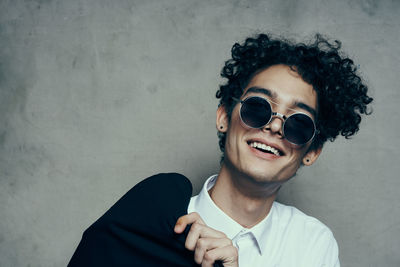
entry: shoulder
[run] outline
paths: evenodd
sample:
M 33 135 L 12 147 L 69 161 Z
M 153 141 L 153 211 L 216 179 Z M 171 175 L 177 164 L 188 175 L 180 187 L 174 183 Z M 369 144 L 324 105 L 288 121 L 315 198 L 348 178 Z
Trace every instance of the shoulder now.
M 305 242 L 302 244 L 309 244 L 326 243 L 327 246 L 337 246 L 337 243 L 335 239 L 331 230 L 323 223 L 319 220 L 315 218 L 304 213 L 298 209 L 292 206 L 285 205 L 274 201 L 274 211 L 276 214 L 275 219 L 279 221 L 279 226 L 285 229 L 285 232 L 293 238 L 298 239 L 298 241 Z
M 277 238 L 281 240 L 282 244 L 285 248 L 285 251 L 290 251 L 292 255 L 297 255 L 296 258 L 298 266 L 339 266 L 338 251 L 338 246 L 331 230 L 323 223 L 317 219 L 304 213 L 295 207 L 284 205 L 275 201 L 273 206 L 274 210 L 273 215 L 274 224 L 279 233 Z
M 281 222 L 288 225 L 292 225 L 294 227 L 299 227 L 316 231 L 316 230 L 325 231 L 331 232 L 327 226 L 317 219 L 313 217 L 306 214 L 295 207 L 282 204 L 278 202 L 274 202 L 274 211 Z

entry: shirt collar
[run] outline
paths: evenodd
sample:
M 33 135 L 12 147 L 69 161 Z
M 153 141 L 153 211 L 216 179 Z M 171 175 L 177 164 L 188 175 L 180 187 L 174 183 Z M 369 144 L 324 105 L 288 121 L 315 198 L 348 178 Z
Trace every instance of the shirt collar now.
M 194 204 L 195 206 L 195 210 L 199 213 L 201 217 L 208 226 L 219 231 L 223 232 L 232 240 L 240 234 L 247 233 L 245 232 L 252 234 L 255 239 L 260 255 L 265 250 L 268 233 L 270 232 L 274 208 L 274 203 L 268 215 L 261 222 L 249 229 L 242 226 L 222 211 L 214 202 L 211 198 L 208 192 L 214 185 L 217 179 L 218 175 L 213 175 L 207 179 Z
M 268 237 L 271 233 L 272 225 L 276 218 L 275 206 L 275 202 L 273 202 L 273 204 L 267 216 L 260 222 L 254 226 L 250 229 L 253 233 L 257 241 L 260 250 L 260 254 L 262 254 L 262 252 L 266 250 L 267 243 Z

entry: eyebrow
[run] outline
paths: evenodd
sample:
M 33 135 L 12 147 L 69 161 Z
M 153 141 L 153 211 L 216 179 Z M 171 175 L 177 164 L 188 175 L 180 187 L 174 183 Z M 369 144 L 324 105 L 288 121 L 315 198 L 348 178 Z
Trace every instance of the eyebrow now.
M 250 93 L 260 93 L 275 99 L 277 97 L 276 93 L 275 93 L 268 89 L 257 87 L 250 87 L 246 92 L 244 95 L 245 96 Z
M 273 99 L 275 99 L 277 98 L 277 94 L 271 90 L 259 87 L 250 87 L 246 92 L 244 95 L 245 96 L 250 93 L 260 93 L 265 95 Z M 299 107 L 297 108 L 303 109 L 309 112 L 310 113 L 316 118 L 317 114 L 316 110 L 303 102 L 295 101 L 294 104 L 294 106 Z

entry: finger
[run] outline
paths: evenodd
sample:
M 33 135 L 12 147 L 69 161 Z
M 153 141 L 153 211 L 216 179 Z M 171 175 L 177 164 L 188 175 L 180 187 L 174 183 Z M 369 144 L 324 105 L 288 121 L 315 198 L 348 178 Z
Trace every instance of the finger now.
M 227 238 L 225 234 L 224 233 L 211 228 L 203 224 L 196 222 L 194 222 L 191 226 L 188 234 L 186 238 L 185 247 L 188 249 L 193 251 L 195 249 L 197 242 L 200 238 Z
M 203 259 L 201 266 L 204 267 L 212 267 L 214 262 L 218 260 L 222 261 L 224 267 L 238 267 L 238 251 L 236 247 L 232 246 L 224 246 L 226 247 L 221 247 L 210 250 L 205 253 Z
M 183 232 L 187 225 L 197 222 L 204 225 L 205 224 L 198 213 L 194 212 L 191 213 L 183 216 L 179 217 L 175 225 L 174 230 L 178 234 Z
M 198 239 L 196 244 L 194 256 L 195 261 L 197 264 L 201 264 L 203 260 L 204 256 L 205 253 L 209 250 L 215 249 L 215 248 L 219 247 L 223 247 L 232 245 L 232 241 L 230 239 L 226 238 L 201 238 L 199 239 Z

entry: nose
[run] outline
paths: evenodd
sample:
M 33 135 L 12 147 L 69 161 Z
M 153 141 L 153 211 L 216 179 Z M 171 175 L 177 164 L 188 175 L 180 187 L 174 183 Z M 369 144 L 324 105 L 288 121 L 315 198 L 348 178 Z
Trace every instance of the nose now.
M 282 131 L 283 123 L 285 118 L 284 115 L 283 115 L 279 113 L 274 113 L 269 124 L 267 124 L 264 128 L 264 130 L 268 130 L 275 134 L 278 134 L 281 138 L 283 135 L 283 129 Z

